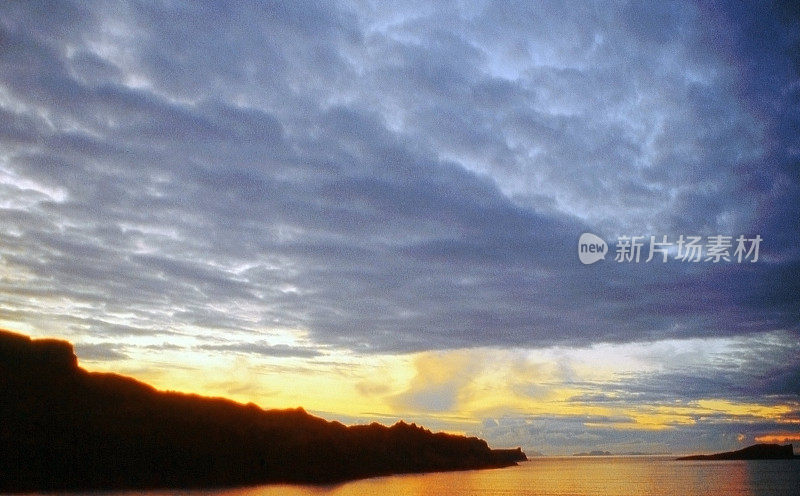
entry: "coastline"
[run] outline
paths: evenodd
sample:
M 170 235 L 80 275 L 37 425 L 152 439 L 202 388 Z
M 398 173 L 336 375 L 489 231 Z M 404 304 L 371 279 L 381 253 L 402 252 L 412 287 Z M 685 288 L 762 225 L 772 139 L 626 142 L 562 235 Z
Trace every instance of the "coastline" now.
M 0 450 L 0 490 L 6 492 L 80 490 L 235 487 L 279 482 L 325 484 L 385 475 L 509 467 L 526 458 L 521 449 L 491 449 L 483 439 L 432 432 L 418 425 L 399 422 L 390 427 L 379 424 L 347 426 L 311 415 L 301 408 L 286 410 L 265 410 L 253 404 L 241 404 L 227 399 L 160 391 L 132 378 L 114 374 L 89 372 L 79 367 L 71 343 L 58 340 L 33 340 L 23 335 L 0 331 L 0 443 L 17 448 Z

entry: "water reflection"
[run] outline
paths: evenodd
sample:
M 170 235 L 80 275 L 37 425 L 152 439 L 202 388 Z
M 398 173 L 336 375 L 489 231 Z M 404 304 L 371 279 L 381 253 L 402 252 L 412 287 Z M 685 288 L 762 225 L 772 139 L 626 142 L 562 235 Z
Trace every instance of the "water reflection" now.
M 800 461 L 786 460 L 754 461 L 676 461 L 669 457 L 549 457 L 535 459 L 512 468 L 505 469 L 429 474 L 419 474 L 383 477 L 328 486 L 275 485 L 214 491 L 152 492 L 149 496 L 183 495 L 188 496 L 211 495 L 218 496 L 365 496 L 369 495 L 390 496 L 400 495 L 407 496 L 461 495 L 468 496 L 560 496 L 565 495 L 648 496 L 687 495 L 728 496 L 796 495 L 800 484 Z M 136 493 L 112 493 L 116 496 L 128 496 Z

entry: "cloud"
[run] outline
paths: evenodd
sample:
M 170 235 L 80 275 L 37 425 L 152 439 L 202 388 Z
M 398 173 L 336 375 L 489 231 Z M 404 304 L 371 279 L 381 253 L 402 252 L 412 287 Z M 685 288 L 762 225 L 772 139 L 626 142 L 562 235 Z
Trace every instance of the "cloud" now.
M 697 449 L 699 438 L 707 450 L 724 450 L 738 448 L 754 442 L 755 437 L 797 430 L 797 393 L 785 387 L 797 372 L 797 342 L 789 332 L 743 337 L 727 337 L 600 345 L 579 349 L 556 347 L 536 350 L 476 349 L 417 354 L 413 363 L 414 375 L 403 389 L 392 397 L 392 408 L 402 416 L 421 414 L 449 418 L 462 417 L 460 430 L 484 437 L 496 446 L 525 446 L 555 455 L 586 450 L 587 445 L 615 452 L 687 452 Z
M 262 342 L 257 342 L 253 343 L 215 344 L 205 344 L 197 346 L 198 349 L 212 351 L 219 351 L 261 355 L 271 357 L 290 357 L 311 358 L 321 356 L 320 352 L 314 349 L 293 346 L 281 345 L 272 345 Z
M 763 443 L 787 443 L 796 442 L 800 441 L 800 433 L 779 432 L 762 435 L 754 437 L 756 442 Z
M 172 7 L 146 4 L 89 7 L 64 2 L 55 11 L 28 4 L 4 5 L 0 59 L 2 273 L 3 319 L 34 324 L 41 332 L 112 337 L 152 334 L 248 333 L 254 342 L 272 329 L 303 329 L 315 344 L 366 352 L 403 352 L 488 346 L 509 347 L 586 346 L 597 343 L 798 331 L 798 251 L 795 111 L 797 69 L 782 62 L 796 44 L 796 20 L 766 6 L 750 17 L 723 3 L 718 17 L 691 3 L 672 3 L 661 12 L 580 5 L 491 4 L 481 8 L 431 7 L 419 10 L 403 3 L 382 9 L 277 2 L 220 9 L 211 4 Z M 596 232 L 610 239 L 619 234 L 761 234 L 765 240 L 759 264 L 601 264 L 588 268 L 578 264 L 574 246 L 581 232 Z M 754 388 L 792 394 L 793 368 Z M 265 348 L 267 354 L 311 351 Z
M 645 363 L 646 367 L 619 372 L 615 378 L 601 381 L 579 378 L 571 383 L 581 391 L 568 400 L 583 405 L 612 406 L 649 406 L 694 405 L 700 400 L 720 400 L 765 405 L 794 404 L 797 400 L 796 376 L 799 370 L 797 342 L 791 333 L 779 332 L 762 334 L 757 337 L 708 339 L 656 342 L 642 348 L 634 348 L 633 356 Z M 609 350 L 609 354 L 619 357 L 622 352 Z
M 636 452 L 643 453 L 666 453 L 677 454 L 697 452 L 699 448 L 711 452 L 739 449 L 756 442 L 785 442 L 779 439 L 793 440 L 797 433 L 780 431 L 784 424 L 754 421 L 750 419 L 697 422 L 660 430 L 629 428 L 620 429 L 614 424 L 627 421 L 623 418 L 605 419 L 588 416 L 573 416 L 543 415 L 539 416 L 510 416 L 497 419 L 497 424 L 485 423 L 473 433 L 483 437 L 498 446 L 524 446 L 530 451 L 538 450 L 548 455 L 566 455 L 586 451 L 586 447 L 621 454 Z
M 119 350 L 119 346 L 113 343 L 79 343 L 75 345 L 75 352 L 79 359 L 80 360 L 98 360 L 103 361 L 124 360 L 129 358 L 129 356 Z
M 393 398 L 397 411 L 418 411 L 428 413 L 444 413 L 461 411 L 465 387 L 479 375 L 485 367 L 482 357 L 476 354 L 463 351 L 437 354 L 421 354 L 414 360 L 414 366 L 416 373 L 407 390 Z

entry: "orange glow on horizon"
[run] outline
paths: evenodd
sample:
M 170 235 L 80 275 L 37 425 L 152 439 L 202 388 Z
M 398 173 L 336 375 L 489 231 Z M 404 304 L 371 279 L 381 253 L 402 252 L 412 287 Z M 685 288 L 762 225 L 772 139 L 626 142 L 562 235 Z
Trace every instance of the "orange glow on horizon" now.
M 761 443 L 779 443 L 796 442 L 800 442 L 800 432 L 794 433 L 788 433 L 784 432 L 782 433 L 772 433 L 755 437 L 755 441 Z
M 352 423 L 402 419 L 451 433 L 466 434 L 478 433 L 484 420 L 516 416 L 532 423 L 538 420 L 581 424 L 587 434 L 602 430 L 654 432 L 676 430 L 714 418 L 725 418 L 734 430 L 736 422 L 762 420 L 777 422 L 790 431 L 797 423 L 797 403 L 765 404 L 717 398 L 659 404 L 620 401 L 626 397 L 611 389 L 605 396 L 615 401 L 594 402 L 581 383 L 592 385 L 594 393 L 643 366 L 626 345 L 570 350 L 558 348 L 540 350 L 483 348 L 428 351 L 406 354 L 365 355 L 329 346 L 316 356 L 270 356 L 253 353 L 204 350 L 205 342 L 194 336 L 158 336 L 130 337 L 119 343 L 122 357 L 110 360 L 94 357 L 79 358 L 79 366 L 91 371 L 110 372 L 130 376 L 160 389 L 225 398 L 244 403 L 252 402 L 266 409 L 303 408 L 324 417 L 342 418 Z M 305 333 L 297 330 L 263 334 L 269 344 L 314 348 Z M 756 442 L 800 442 L 800 433 L 778 431 L 755 437 Z M 81 354 L 80 342 L 92 344 L 91 340 L 79 336 L 76 351 Z

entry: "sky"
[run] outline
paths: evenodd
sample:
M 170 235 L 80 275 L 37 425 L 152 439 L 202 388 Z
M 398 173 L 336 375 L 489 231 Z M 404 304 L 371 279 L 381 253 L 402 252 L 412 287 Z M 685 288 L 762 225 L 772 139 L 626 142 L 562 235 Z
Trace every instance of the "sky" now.
M 710 452 L 764 442 L 800 441 L 800 12 L 793 2 L 318 2 L 30 2 L 0 4 L 0 328 L 71 340 L 85 369 L 128 374 L 165 389 L 228 397 L 270 408 L 297 407 L 346 423 L 412 421 L 437 430 L 482 436 L 495 446 L 521 446 L 530 453 L 565 454 L 596 449 L 614 452 Z M 605 257 L 590 265 L 580 262 L 578 239 L 590 232 L 607 244 Z M 681 240 L 700 239 L 699 259 L 681 258 Z M 630 238 L 641 243 L 641 259 L 621 257 Z M 727 239 L 726 260 L 712 255 Z M 740 236 L 750 251 L 736 254 Z

